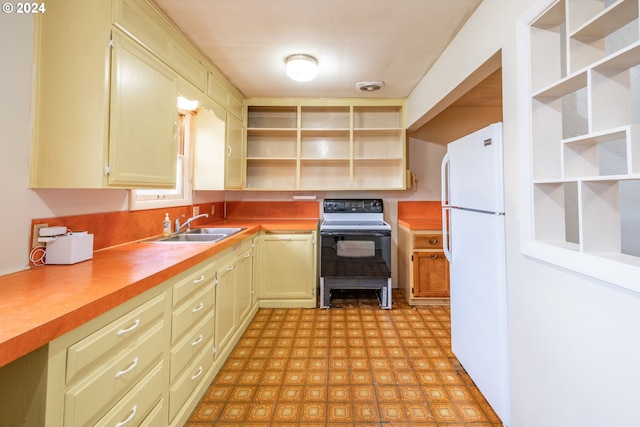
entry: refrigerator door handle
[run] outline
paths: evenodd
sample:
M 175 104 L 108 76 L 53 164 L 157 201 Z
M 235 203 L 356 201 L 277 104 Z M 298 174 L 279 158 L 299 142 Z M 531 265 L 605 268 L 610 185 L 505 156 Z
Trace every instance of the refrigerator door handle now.
M 451 153 L 447 152 L 444 157 L 442 161 L 441 168 L 441 198 L 442 206 L 446 207 L 450 206 L 449 193 L 449 174 L 450 154 Z
M 449 231 L 448 220 L 451 207 L 450 208 L 449 191 L 449 176 L 450 154 L 448 151 L 444 157 L 441 166 L 441 188 L 442 210 L 442 228 L 443 250 L 446 258 L 451 264 L 451 250 L 449 246 Z
M 447 206 L 442 208 L 442 232 L 443 252 L 447 260 L 451 263 L 452 261 L 451 250 L 449 240 L 449 231 L 450 227 L 448 225 L 449 220 L 449 216 L 451 208 Z

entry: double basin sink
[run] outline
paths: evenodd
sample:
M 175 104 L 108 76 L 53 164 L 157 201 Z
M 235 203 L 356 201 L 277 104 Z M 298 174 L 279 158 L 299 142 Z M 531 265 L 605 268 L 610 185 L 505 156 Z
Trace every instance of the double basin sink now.
M 147 242 L 160 243 L 183 243 L 187 242 L 204 243 L 215 243 L 246 229 L 247 228 L 222 228 L 215 227 L 211 228 L 199 228 L 195 229 L 168 237 L 162 237 L 151 240 L 147 240 Z

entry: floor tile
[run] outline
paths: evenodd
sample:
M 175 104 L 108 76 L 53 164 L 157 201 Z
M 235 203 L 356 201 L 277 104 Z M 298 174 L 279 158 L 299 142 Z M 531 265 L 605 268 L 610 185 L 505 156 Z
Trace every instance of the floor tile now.
M 332 309 L 260 309 L 187 421 L 186 427 L 424 427 L 500 427 L 500 421 L 451 351 L 449 306 L 410 307 L 399 292 L 394 292 L 393 310 L 382 310 L 371 292 L 343 291 L 332 301 Z

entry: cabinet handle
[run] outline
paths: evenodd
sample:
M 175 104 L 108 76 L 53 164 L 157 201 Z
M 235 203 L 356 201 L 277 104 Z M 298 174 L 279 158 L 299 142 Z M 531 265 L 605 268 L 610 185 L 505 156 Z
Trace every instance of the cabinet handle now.
M 194 380 L 200 376 L 203 372 L 203 370 L 202 366 L 200 366 L 198 372 L 190 378 L 193 380 Z
M 177 122 L 174 122 L 174 134 L 173 136 L 174 140 L 177 140 L 178 134 L 179 129 L 178 124 Z
M 133 361 L 131 365 L 127 368 L 116 373 L 115 378 L 118 378 L 134 369 L 137 366 L 139 358 L 137 356 Z
M 280 237 L 280 240 L 289 241 L 293 240 L 292 239 L 291 237 Z
M 251 253 L 248 253 L 244 255 L 244 258 L 247 258 L 251 256 Z
M 203 275 L 201 275 L 201 276 L 194 280 L 193 283 L 196 284 L 197 284 L 205 280 L 205 276 Z
M 225 270 L 228 271 L 232 270 L 236 267 L 233 265 L 229 265 L 231 266 L 227 266 Z
M 204 305 L 202 301 L 198 306 L 192 309 L 192 312 L 195 313 L 203 309 L 204 307 Z
M 140 319 L 137 319 L 134 323 L 133 325 L 128 328 L 126 328 L 122 329 L 117 332 L 117 336 L 121 336 L 121 335 L 125 334 L 134 330 L 138 327 L 140 323 Z
M 232 153 L 232 149 L 231 145 L 227 145 L 228 152 L 227 156 L 230 157 Z
M 134 405 L 131 411 L 131 413 L 124 421 L 116 423 L 114 427 L 121 427 L 125 425 L 131 421 L 135 416 L 137 411 L 137 405 Z
M 201 343 L 203 340 L 203 336 L 201 333 L 198 338 L 193 342 L 192 341 L 192 346 L 194 347 Z
M 436 239 L 432 240 L 428 240 L 428 243 L 432 245 L 436 245 L 438 242 L 438 240 Z
M 436 254 L 432 255 L 429 255 L 429 258 L 434 260 L 438 258 L 438 255 Z

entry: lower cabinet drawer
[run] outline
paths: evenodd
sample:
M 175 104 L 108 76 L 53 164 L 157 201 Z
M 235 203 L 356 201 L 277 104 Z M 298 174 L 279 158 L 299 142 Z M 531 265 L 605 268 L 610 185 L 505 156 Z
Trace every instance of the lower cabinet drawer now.
M 205 344 L 213 340 L 214 324 L 213 317 L 214 313 L 210 312 L 201 323 L 194 328 L 192 332 L 187 334 L 186 338 L 176 345 L 171 351 L 170 380 L 174 381 L 177 376 L 191 363 L 194 357 L 203 349 Z
M 135 346 L 122 352 L 117 356 L 76 384 L 66 392 L 64 400 L 65 410 L 64 409 L 65 425 L 78 426 L 91 424 L 108 411 L 114 402 L 134 387 L 145 373 L 156 363 L 161 359 L 164 342 L 163 323 L 160 322 L 140 338 Z
M 160 402 L 163 387 L 162 362 L 160 362 L 96 424 L 95 427 L 111 427 L 115 426 L 124 427 L 140 425 L 144 421 L 150 416 L 159 416 L 152 413 L 152 408 L 158 412 L 162 412 Z M 163 425 L 163 423 L 149 424 L 150 425 Z
M 165 402 L 161 401 L 156 405 L 148 416 L 144 420 L 140 425 L 140 427 L 152 427 L 163 426 L 167 424 L 167 416 L 165 408 Z M 126 427 L 125 425 L 121 427 Z
M 70 382 L 77 376 L 87 373 L 82 370 L 89 371 L 94 363 L 104 360 L 106 354 L 111 353 L 115 355 L 120 349 L 137 339 L 163 316 L 165 296 L 164 293 L 139 307 L 115 321 L 69 347 L 67 354 L 66 381 Z
M 213 310 L 215 299 L 215 287 L 211 284 L 193 298 L 189 300 L 179 308 L 175 309 L 172 315 L 172 328 L 171 341 L 173 345 L 181 338 L 183 334 L 191 328 L 193 324 L 201 320 L 207 314 Z
M 213 355 L 211 349 L 214 342 L 208 341 L 201 353 L 187 371 L 175 382 L 170 389 L 169 400 L 169 419 L 172 420 L 188 399 L 192 393 L 200 383 L 213 363 Z
M 414 240 L 413 245 L 414 249 L 442 249 L 442 233 L 435 233 L 433 234 L 414 234 Z

